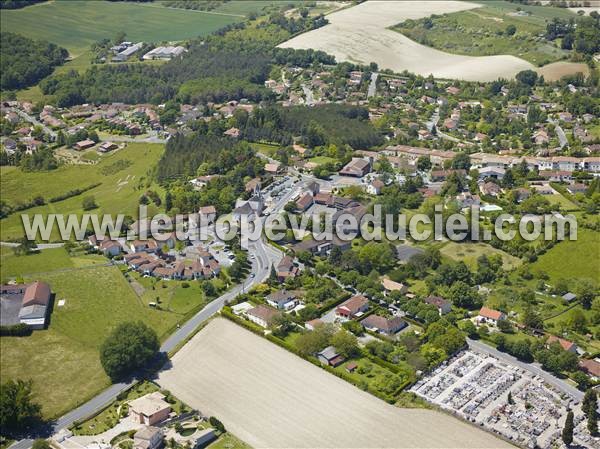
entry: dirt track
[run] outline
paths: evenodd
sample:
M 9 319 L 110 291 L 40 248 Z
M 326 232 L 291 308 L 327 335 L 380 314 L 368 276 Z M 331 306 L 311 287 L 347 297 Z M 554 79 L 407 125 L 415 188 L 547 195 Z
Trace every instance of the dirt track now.
M 271 343 L 224 319 L 215 319 L 174 356 L 172 368 L 161 373 L 158 380 L 159 384 L 193 407 L 206 414 L 218 416 L 230 430 L 255 448 L 502 448 L 512 446 L 480 430 L 447 415 L 425 410 L 399 409 L 380 400 Z
M 425 76 L 432 74 L 436 77 L 474 81 L 491 81 L 500 77 L 511 78 L 521 70 L 535 69 L 532 64 L 515 56 L 505 55 L 476 57 L 449 54 L 420 44 L 399 33 L 386 28 L 408 19 L 416 19 L 435 14 L 450 13 L 479 7 L 479 4 L 456 1 L 371 1 L 327 15 L 330 23 L 324 27 L 299 35 L 279 46 L 282 47 L 319 49 L 334 55 L 338 61 L 348 61 L 362 63 L 376 62 L 380 68 L 385 68 L 400 72 L 405 70 Z

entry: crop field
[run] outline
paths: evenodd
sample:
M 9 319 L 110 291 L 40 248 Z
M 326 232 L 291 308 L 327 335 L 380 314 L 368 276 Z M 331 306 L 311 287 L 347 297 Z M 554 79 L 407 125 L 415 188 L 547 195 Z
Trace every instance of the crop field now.
M 365 63 L 376 62 L 380 68 L 386 68 L 399 72 L 406 70 L 425 76 L 433 73 L 434 77 L 478 81 L 490 81 L 501 77 L 510 78 L 520 71 L 535 68 L 532 64 L 520 58 L 509 55 L 485 56 L 477 57 L 451 54 L 420 44 L 389 28 L 409 19 L 414 20 L 429 16 L 433 11 L 429 2 L 403 1 L 370 1 L 328 15 L 329 24 L 321 28 L 297 36 L 282 44 L 281 47 L 302 48 L 314 48 L 334 55 L 338 61 L 347 61 Z M 479 8 L 479 4 L 454 1 L 437 1 L 435 5 L 435 14 L 451 13 Z
M 164 7 L 157 5 L 143 5 L 138 3 L 72 0 L 59 0 L 17 10 L 3 10 L 0 23 L 2 30 L 16 32 L 31 38 L 43 39 L 57 44 L 67 49 L 74 58 L 88 49 L 92 43 L 104 38 L 112 39 L 120 31 L 127 33 L 127 38 L 132 41 L 150 41 L 155 42 L 180 40 L 208 34 L 228 24 L 243 20 L 243 15 L 234 13 L 236 6 L 241 9 L 241 5 L 231 5 L 232 12 L 225 11 L 221 14 L 212 14 Z
M 27 202 L 38 195 L 48 199 L 68 192 L 74 189 L 83 188 L 100 182 L 100 185 L 79 195 L 57 202 L 29 209 L 22 212 L 30 215 L 55 213 L 68 214 L 82 214 L 82 198 L 93 195 L 99 207 L 93 211 L 100 214 L 107 213 L 111 214 L 124 213 L 135 217 L 139 197 L 145 189 L 149 171 L 156 165 L 164 150 L 164 144 L 131 143 L 125 148 L 102 157 L 101 161 L 94 165 L 64 165 L 55 170 L 44 172 L 24 172 L 14 167 L 0 167 L 0 188 L 2 192 L 2 199 L 11 205 Z M 3 241 L 21 237 L 24 233 L 20 213 L 15 213 L 0 221 L 0 236 Z M 151 186 L 155 191 L 162 192 L 158 186 Z M 149 208 L 149 213 L 153 213 L 153 208 Z M 52 234 L 55 239 L 59 234 Z
M 208 414 L 218 416 L 232 432 L 253 447 L 329 448 L 334 447 L 356 448 L 363 447 L 459 447 L 498 448 L 511 446 L 478 429 L 444 414 L 422 409 L 401 409 L 378 399 L 260 337 L 226 320 L 216 318 L 202 330 L 173 357 L 171 368 L 160 373 L 157 382 L 187 404 Z
M 519 6 L 505 2 L 485 2 L 483 7 L 461 12 L 432 17 L 430 23 L 407 21 L 393 28 L 416 41 L 439 50 L 457 54 L 472 56 L 481 56 L 507 54 L 521 58 L 537 66 L 545 65 L 567 57 L 568 52 L 559 48 L 539 37 L 546 30 L 546 21 L 553 17 L 568 18 L 573 16 L 572 12 L 557 8 L 528 6 L 516 11 Z M 516 32 L 512 35 L 507 35 L 505 31 L 508 26 L 515 26 Z

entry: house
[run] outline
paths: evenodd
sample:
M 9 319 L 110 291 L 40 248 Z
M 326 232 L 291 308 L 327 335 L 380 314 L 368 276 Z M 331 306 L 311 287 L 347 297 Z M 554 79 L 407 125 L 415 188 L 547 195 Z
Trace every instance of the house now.
M 388 318 L 378 315 L 373 314 L 361 321 L 361 323 L 365 329 L 382 334 L 387 335 L 392 335 L 396 333 L 407 326 L 407 324 L 402 318 L 398 317 Z
M 600 362 L 596 359 L 584 359 L 579 362 L 580 369 L 586 373 L 591 377 L 593 381 L 598 381 L 600 378 Z
M 462 192 L 455 197 L 461 209 L 468 208 L 472 206 L 479 206 L 481 201 L 478 195 L 473 195 L 469 192 Z
M 116 256 L 120 254 L 122 249 L 121 244 L 117 241 L 109 239 L 103 239 L 98 246 L 98 249 L 106 256 Z
M 165 401 L 165 396 L 158 391 L 155 391 L 133 400 L 129 402 L 129 414 L 133 419 L 135 421 L 148 426 L 152 426 L 163 421 L 168 418 L 171 411 L 171 405 Z
M 109 152 L 118 148 L 118 145 L 112 142 L 108 141 L 105 141 L 107 142 L 103 142 L 98 148 L 98 152 L 99 151 L 103 153 Z
M 442 298 L 438 296 L 430 296 L 424 299 L 424 301 L 427 304 L 435 306 L 438 310 L 439 315 L 441 316 L 450 312 L 451 310 L 451 303 Z
M 506 315 L 503 312 L 485 307 L 482 307 L 480 310 L 478 315 L 476 319 L 479 324 L 490 324 L 497 325 L 500 320 L 506 319 Z
M 305 323 L 304 326 L 306 329 L 311 331 L 315 329 L 317 327 L 325 324 L 322 320 L 317 318 L 317 319 L 310 320 Z
M 355 362 L 350 362 L 345 366 L 345 370 L 349 373 L 353 373 L 358 367 L 358 364 Z
M 36 330 L 45 328 L 48 316 L 51 294 L 50 286 L 46 282 L 37 281 L 30 284 L 4 285 L 0 287 L 0 305 L 1 309 L 0 318 L 0 326 L 8 326 L 20 324 L 26 324 L 32 329 Z
M 336 367 L 343 363 L 345 359 L 339 354 L 333 346 L 328 346 L 317 354 L 318 359 L 322 364 L 327 366 Z
M 466 171 L 462 169 L 450 169 L 448 170 L 433 170 L 430 174 L 430 178 L 432 182 L 441 182 L 446 180 L 448 176 L 454 173 L 460 176 L 466 176 Z
M 158 449 L 162 444 L 164 436 L 163 434 L 163 430 L 160 428 L 152 426 L 143 426 L 134 434 L 133 439 L 133 449 Z
M 284 310 L 288 311 L 294 308 L 298 303 L 298 301 L 295 293 L 282 289 L 284 290 L 279 290 L 266 296 L 266 300 L 268 304 L 277 309 Z
M 262 327 L 265 328 L 269 327 L 272 323 L 274 317 L 280 313 L 276 309 L 263 305 L 259 305 L 251 309 L 246 312 L 246 315 L 249 320 Z
M 311 207 L 314 201 L 313 199 L 313 195 L 307 192 L 302 195 L 295 201 L 296 209 L 297 210 L 301 212 L 303 212 L 307 210 L 307 209 Z
M 449 94 L 454 95 L 458 95 L 461 91 L 458 87 L 452 86 L 450 86 L 446 88 L 446 92 Z
M 505 173 L 505 169 L 497 167 L 491 167 L 487 166 L 489 167 L 484 167 L 479 170 L 479 180 L 484 180 L 488 178 L 491 178 L 500 180 L 504 178 Z
M 577 353 L 577 346 L 575 343 L 565 339 L 551 335 L 550 335 L 546 342 L 548 346 L 557 343 L 566 351 L 573 353 Z
M 384 186 L 384 184 L 381 180 L 377 179 L 368 184 L 365 191 L 371 195 L 380 195 L 381 191 Z
M 391 280 L 387 278 L 382 279 L 382 283 L 384 290 L 384 294 L 387 295 L 392 292 L 397 291 L 401 294 L 404 294 L 408 292 L 408 286 L 402 283 L 399 283 Z
M 358 178 L 363 177 L 371 171 L 371 164 L 368 160 L 361 158 L 352 158 L 352 160 L 342 168 L 338 173 L 343 176 L 360 177 Z
M 277 162 L 272 162 L 274 163 L 266 163 L 264 167 L 265 172 L 269 174 L 274 175 L 279 173 L 281 169 L 281 164 Z
M 443 123 L 443 127 L 450 131 L 454 130 L 458 128 L 458 121 L 450 118 L 446 119 L 445 119 Z
M 233 138 L 239 138 L 240 134 L 240 130 L 237 128 L 233 127 L 231 128 L 230 128 L 223 133 L 226 136 Z
M 569 292 L 565 294 L 561 297 L 567 302 L 571 302 L 574 301 L 577 297 L 574 293 L 570 292 Z
M 96 143 L 92 140 L 88 139 L 77 142 L 74 146 L 74 150 L 80 151 L 93 147 Z
M 501 189 L 496 183 L 492 182 L 485 182 L 479 184 L 479 189 L 482 194 L 488 196 L 497 197 L 501 194 Z
M 289 278 L 295 278 L 299 273 L 299 268 L 294 265 L 292 257 L 286 255 L 279 263 L 276 270 L 277 276 L 279 282 L 284 282 Z
M 217 213 L 215 206 L 211 205 L 207 206 L 203 206 L 199 208 L 199 212 L 201 223 L 204 224 L 204 223 L 209 224 L 213 223 L 215 221 Z
M 261 180 L 258 178 L 253 178 L 245 184 L 245 191 L 248 192 L 255 192 L 259 190 L 260 190 L 261 184 Z
M 344 319 L 351 319 L 355 317 L 360 316 L 369 309 L 369 300 L 365 296 L 361 295 L 355 295 L 342 303 L 336 308 L 335 313 L 336 317 Z
M 550 140 L 549 136 L 546 130 L 544 129 L 539 129 L 531 136 L 534 141 L 536 145 L 540 145 L 547 144 Z
M 244 315 L 255 306 L 250 303 L 246 301 L 232 306 L 231 308 L 233 313 L 238 316 L 240 315 Z
M 156 241 L 152 239 L 147 240 L 135 240 L 130 243 L 130 248 L 134 253 L 145 252 L 151 253 L 156 251 L 158 249 L 158 245 Z

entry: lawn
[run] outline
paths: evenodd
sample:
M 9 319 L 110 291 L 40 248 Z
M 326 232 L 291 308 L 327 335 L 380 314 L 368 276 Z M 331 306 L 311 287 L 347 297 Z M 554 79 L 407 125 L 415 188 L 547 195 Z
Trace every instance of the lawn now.
M 321 165 L 329 163 L 335 163 L 336 159 L 326 156 L 316 156 L 314 157 L 309 159 L 309 162 L 312 162 L 316 164 Z
M 557 193 L 559 194 L 546 195 L 545 198 L 549 200 L 552 205 L 556 205 L 560 207 L 565 211 L 574 211 L 579 210 L 579 207 L 571 201 L 562 195 L 563 194 Z
M 64 248 L 48 249 L 35 254 L 31 254 L 24 256 L 16 256 L 12 248 L 4 246 L 0 246 L 0 264 L 3 281 L 18 276 L 25 276 L 29 274 L 72 268 L 75 265 Z
M 447 257 L 456 261 L 463 261 L 472 270 L 476 269 L 477 265 L 477 258 L 483 255 L 489 256 L 494 255 L 499 255 L 502 257 L 503 267 L 506 270 L 514 269 L 522 264 L 521 260 L 489 245 L 484 243 L 469 243 L 465 242 L 461 243 L 453 242 L 447 242 L 440 251 L 442 255 Z
M 414 24 L 411 20 L 393 28 L 416 41 L 443 51 L 472 56 L 482 56 L 506 54 L 519 57 L 539 66 L 564 59 L 569 53 L 537 37 L 546 30 L 546 21 L 554 17 L 567 18 L 575 17 L 573 13 L 565 9 L 536 6 L 528 6 L 499 1 L 486 2 L 484 7 L 435 17 L 431 28 L 424 27 L 424 18 Z M 512 37 L 503 33 L 509 25 L 514 25 L 517 31 Z M 517 7 L 529 15 L 517 15 Z
M 75 57 L 88 50 L 92 43 L 105 38 L 113 39 L 117 33 L 124 31 L 130 41 L 156 42 L 181 40 L 209 34 L 229 24 L 243 20 L 243 16 L 237 16 L 224 10 L 222 14 L 210 14 L 163 7 L 159 5 L 143 5 L 138 3 L 70 0 L 59 0 L 30 7 L 14 10 L 3 10 L 0 23 L 3 31 L 17 32 L 31 38 L 42 39 L 55 43 L 69 50 L 71 56 Z M 251 8 L 240 5 L 230 5 L 231 10 Z
M 100 364 L 98 350 L 106 335 L 121 321 L 142 320 L 155 330 L 163 341 L 182 317 L 179 313 L 156 310 L 146 306 L 136 295 L 116 266 L 94 266 L 86 268 L 70 268 L 63 249 L 42 251 L 39 255 L 16 257 L 2 251 L 2 269 L 14 273 L 22 272 L 26 281 L 37 279 L 47 281 L 56 297 L 48 329 L 35 332 L 29 337 L 2 337 L 0 341 L 1 379 L 22 378 L 33 380 L 35 396 L 43 406 L 44 417 L 56 417 L 71 409 L 99 392 L 110 383 Z M 39 271 L 42 264 L 57 271 L 37 275 L 27 274 Z M 58 300 L 65 300 L 64 305 L 59 307 Z
M 207 445 L 207 449 L 250 449 L 251 447 L 230 433 L 228 432 L 219 437 L 216 441 L 208 446 Z
M 138 200 L 141 193 L 139 188 L 146 188 L 149 172 L 159 160 L 164 150 L 164 146 L 156 144 L 130 143 L 126 148 L 105 156 L 96 165 L 64 165 L 55 170 L 47 172 L 24 172 L 14 167 L 0 167 L 0 186 L 3 200 L 12 205 L 28 201 L 38 195 L 48 199 L 78 188 L 83 188 L 96 183 L 100 185 L 79 195 L 54 203 L 29 209 L 23 213 L 30 215 L 55 213 L 60 214 L 82 214 L 82 198 L 93 195 L 99 207 L 92 212 L 100 214 L 128 214 L 136 218 Z M 20 213 L 15 213 L 0 221 L 0 236 L 3 241 L 24 236 Z M 52 234 L 52 239 L 59 239 L 57 231 Z M 160 193 L 161 189 L 156 185 L 151 188 Z M 157 208 L 149 207 L 149 214 L 155 212 Z
M 540 257 L 538 260 L 531 265 L 531 272 L 536 273 L 542 271 L 546 273 L 550 279 L 549 283 L 553 283 L 560 279 L 565 279 L 570 280 L 578 278 L 589 278 L 600 284 L 600 265 L 598 262 L 598 256 L 600 253 L 600 233 L 579 227 L 578 232 L 578 239 L 574 241 L 567 240 L 559 243 Z

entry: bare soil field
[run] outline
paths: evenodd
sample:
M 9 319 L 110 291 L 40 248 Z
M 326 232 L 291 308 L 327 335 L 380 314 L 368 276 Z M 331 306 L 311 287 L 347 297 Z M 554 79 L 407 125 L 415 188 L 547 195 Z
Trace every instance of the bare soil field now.
M 546 81 L 557 81 L 564 76 L 574 74 L 581 71 L 586 76 L 588 76 L 590 72 L 588 65 L 584 63 L 578 63 L 572 62 L 560 61 L 558 62 L 552 63 L 536 69 L 539 74 L 544 76 Z
M 508 443 L 454 418 L 438 412 L 420 409 L 401 409 L 380 400 L 258 336 L 224 319 L 214 319 L 174 356 L 171 368 L 160 373 L 158 383 L 183 401 L 205 414 L 217 416 L 237 436 L 255 448 L 500 448 L 511 447 Z
M 376 62 L 380 68 L 385 68 L 400 72 L 405 70 L 425 76 L 431 74 L 439 78 L 459 79 L 473 81 L 491 81 L 500 77 L 511 78 L 520 71 L 535 68 L 532 64 L 515 56 L 505 55 L 475 57 L 451 54 L 422 45 L 397 32 L 387 28 L 409 19 L 417 19 L 436 14 L 451 13 L 481 7 L 477 4 L 458 1 L 378 1 L 372 0 L 328 15 L 329 24 L 318 29 L 299 35 L 280 45 L 281 47 L 318 49 L 334 55 L 338 61 L 347 61 L 362 63 Z

